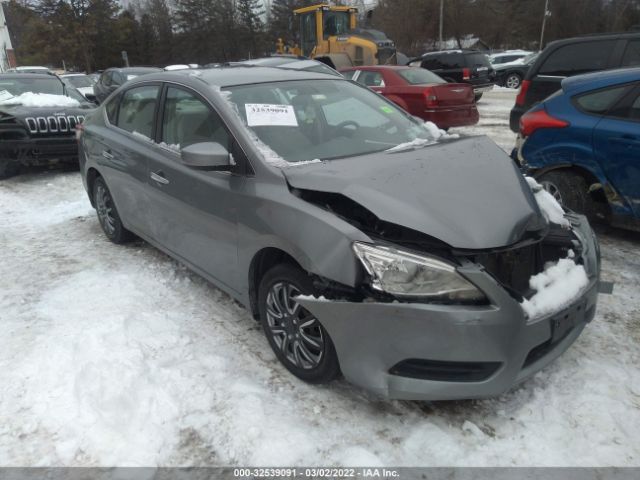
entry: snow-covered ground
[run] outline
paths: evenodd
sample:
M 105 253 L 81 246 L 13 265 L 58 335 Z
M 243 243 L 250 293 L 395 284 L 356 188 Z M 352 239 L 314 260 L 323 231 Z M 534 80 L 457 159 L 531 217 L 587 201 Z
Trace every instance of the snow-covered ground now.
M 257 324 L 240 305 L 146 243 L 122 247 L 109 243 L 101 232 L 77 172 L 40 172 L 0 181 L 0 465 L 147 465 L 406 465 L 410 466 L 445 465 L 578 465 L 583 466 L 640 465 L 640 294 L 640 236 L 613 230 L 601 235 L 604 279 L 616 282 L 613 296 L 601 296 L 597 317 L 573 346 L 553 364 L 517 388 L 492 400 L 424 403 L 379 400 L 341 381 L 325 386 L 310 386 L 294 378 L 277 362 Z M 489 133 L 506 150 L 514 143 L 506 121 L 515 93 L 503 90 L 486 94 L 480 102 L 481 125 L 456 131 Z

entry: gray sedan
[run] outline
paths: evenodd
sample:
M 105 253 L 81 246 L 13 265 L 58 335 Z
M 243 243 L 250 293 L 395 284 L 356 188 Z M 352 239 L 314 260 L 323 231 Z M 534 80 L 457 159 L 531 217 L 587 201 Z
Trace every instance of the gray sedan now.
M 107 238 L 119 244 L 138 236 L 175 258 L 240 301 L 261 324 L 276 356 L 291 373 L 308 382 L 328 382 L 342 373 L 347 380 L 389 398 L 440 399 L 483 397 L 499 394 L 548 364 L 570 346 L 595 314 L 599 268 L 599 248 L 585 217 L 550 207 L 540 191 L 526 182 L 507 155 L 485 137 L 454 138 L 416 120 L 382 97 L 350 81 L 332 75 L 258 67 L 237 67 L 152 74 L 127 82 L 86 119 L 79 135 L 81 169 L 85 186 Z

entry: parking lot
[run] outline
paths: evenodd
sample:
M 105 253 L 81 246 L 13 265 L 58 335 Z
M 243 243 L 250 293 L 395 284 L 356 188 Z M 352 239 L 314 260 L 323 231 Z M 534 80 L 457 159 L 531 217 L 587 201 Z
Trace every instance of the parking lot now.
M 602 279 L 616 283 L 612 295 L 601 295 L 595 320 L 563 356 L 529 380 L 500 397 L 486 400 L 430 403 L 380 400 L 340 380 L 327 386 L 310 386 L 296 379 L 276 360 L 258 324 L 235 301 L 143 241 L 122 248 L 105 239 L 77 172 L 35 171 L 0 183 L 0 304 L 0 386 L 0 464 L 17 466 L 28 465 L 317 465 L 530 465 L 577 466 L 640 465 L 640 447 L 637 438 L 640 427 L 640 255 L 640 235 L 616 230 L 599 231 L 603 260 Z M 514 144 L 514 134 L 508 129 L 508 113 L 516 96 L 513 90 L 497 89 L 484 95 L 479 104 L 481 122 L 473 127 L 452 129 L 450 133 L 487 134 L 507 152 Z

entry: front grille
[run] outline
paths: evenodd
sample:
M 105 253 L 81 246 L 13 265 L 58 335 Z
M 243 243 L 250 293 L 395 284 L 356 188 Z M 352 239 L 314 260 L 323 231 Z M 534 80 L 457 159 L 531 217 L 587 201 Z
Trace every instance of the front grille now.
M 390 374 L 399 376 L 426 380 L 456 382 L 479 382 L 487 379 L 495 373 L 502 364 L 498 362 L 461 362 L 439 361 L 423 359 L 408 359 L 400 362 L 389 370 Z
M 530 277 L 543 270 L 543 264 L 541 260 L 540 244 L 535 244 L 502 252 L 484 254 L 477 256 L 476 260 L 492 275 L 504 286 L 520 297 L 529 298 L 533 293 L 529 286 Z
M 38 116 L 24 118 L 26 125 L 31 135 L 40 135 L 44 134 L 51 135 L 73 135 L 77 124 L 82 123 L 85 117 L 82 115 L 50 115 L 48 116 Z

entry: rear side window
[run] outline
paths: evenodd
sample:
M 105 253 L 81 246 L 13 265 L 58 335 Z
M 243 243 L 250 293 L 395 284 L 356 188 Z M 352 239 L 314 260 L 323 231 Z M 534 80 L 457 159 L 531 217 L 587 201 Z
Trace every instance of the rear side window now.
M 353 79 L 357 71 L 358 70 L 352 70 L 350 71 L 342 72 L 342 75 L 347 79 Z
M 143 135 L 149 139 L 153 138 L 153 129 L 159 86 L 155 85 L 147 85 L 129 89 L 123 93 L 118 115 L 117 126 L 129 132 Z
M 397 70 L 397 74 L 399 75 L 410 84 L 414 85 L 431 84 L 436 84 L 447 83 L 446 81 L 437 75 L 427 70 L 420 68 L 409 68 L 405 69 Z
M 489 67 L 490 63 L 488 58 L 485 54 L 479 53 L 471 53 L 465 55 L 466 66 L 470 68 L 477 67 Z
M 115 125 L 117 121 L 117 116 L 118 106 L 122 95 L 118 95 L 106 104 L 105 111 L 108 119 L 111 124 Z
M 379 72 L 369 71 L 363 70 L 357 78 L 357 82 L 370 87 L 381 87 L 385 86 L 382 74 Z
M 440 69 L 456 69 L 463 68 L 464 59 L 462 54 L 456 53 L 450 54 L 444 54 L 439 57 Z
M 629 89 L 629 86 L 625 85 L 625 86 L 610 88 L 589 93 L 577 97 L 575 101 L 579 109 L 585 112 L 595 114 L 606 114 Z
M 588 72 L 606 69 L 609 63 L 609 57 L 615 46 L 617 40 L 606 40 L 608 41 L 585 42 L 567 45 L 561 47 L 551 53 L 540 68 L 538 73 L 543 75 L 562 76 L 570 76 Z
M 625 50 L 622 61 L 622 66 L 636 66 L 640 65 L 640 40 L 633 40 L 629 41 Z

